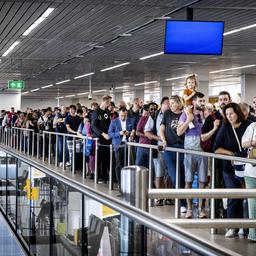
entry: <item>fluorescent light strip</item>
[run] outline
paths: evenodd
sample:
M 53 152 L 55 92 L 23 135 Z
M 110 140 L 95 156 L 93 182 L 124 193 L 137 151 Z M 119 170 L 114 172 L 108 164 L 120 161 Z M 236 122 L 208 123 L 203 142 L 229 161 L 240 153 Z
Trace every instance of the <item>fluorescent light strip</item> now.
M 134 84 L 134 86 L 146 85 L 149 84 L 158 83 L 158 81 L 151 81 L 147 82 L 139 83 Z
M 2 57 L 3 57 L 9 54 L 9 53 L 21 42 L 17 41 L 15 42 L 3 53 Z
M 65 98 L 74 97 L 77 95 L 73 94 L 71 95 L 66 95 Z
M 127 85 L 125 86 L 115 87 L 115 89 L 122 89 L 129 88 L 129 86 Z
M 30 33 L 41 23 L 51 14 L 54 9 L 55 8 L 48 8 L 33 24 L 21 35 L 26 36 Z
M 56 83 L 56 85 L 57 85 L 69 82 L 71 81 L 69 78 L 68 80 L 64 80 Z
M 48 88 L 53 86 L 53 84 L 49 84 L 51 85 L 47 85 L 40 88 L 43 89 Z
M 77 96 L 84 95 L 90 94 L 88 93 L 90 92 L 85 92 L 83 93 L 78 93 Z
M 63 96 L 59 96 L 61 97 L 57 97 L 54 99 L 63 99 L 65 97 Z
M 166 81 L 170 81 L 182 79 L 187 77 L 193 74 L 189 74 L 187 75 L 178 77 L 174 77 L 165 79 Z
M 256 27 L 256 24 L 251 24 L 253 25 L 250 25 L 236 29 L 223 33 L 224 36 L 240 32 L 241 31 L 247 30 L 252 28 Z
M 89 73 L 82 75 L 74 77 L 74 79 L 78 79 L 89 76 L 94 74 L 94 72 L 90 72 L 92 73 Z
M 41 88 L 37 88 L 29 91 L 32 92 L 39 91 L 40 89 Z
M 29 93 L 29 91 L 25 91 L 27 92 L 23 92 L 22 95 L 30 94 Z
M 140 60 L 144 60 L 147 59 L 161 55 L 165 54 L 163 53 L 165 52 L 158 52 L 160 53 L 156 53 L 151 55 L 145 56 L 140 58 Z
M 130 64 L 130 62 L 127 62 L 117 65 L 107 68 L 100 70 L 102 72 L 110 70 L 124 66 Z
M 254 67 L 256 66 L 256 64 L 252 64 L 252 65 L 241 66 L 239 67 L 231 68 L 227 69 L 217 70 L 209 72 L 211 74 L 219 73 L 233 70 L 237 70 L 242 69 Z
M 96 90 L 92 92 L 95 93 L 106 92 L 108 90 L 105 89 L 101 89 L 103 90 Z

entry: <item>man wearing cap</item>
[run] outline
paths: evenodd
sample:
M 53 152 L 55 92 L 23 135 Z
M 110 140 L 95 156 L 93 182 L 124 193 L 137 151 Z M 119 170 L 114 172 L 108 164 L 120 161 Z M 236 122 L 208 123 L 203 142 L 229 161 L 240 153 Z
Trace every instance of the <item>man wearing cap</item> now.
M 108 145 L 112 144 L 111 143 L 110 136 L 109 138 L 108 131 L 111 120 L 110 114 L 108 110 L 109 105 L 110 107 L 112 97 L 108 95 L 104 95 L 106 96 L 103 96 L 101 104 L 99 108 L 93 111 L 92 115 L 91 126 L 93 137 L 99 139 L 98 160 L 99 180 L 102 181 L 107 182 L 109 166 L 110 152 Z

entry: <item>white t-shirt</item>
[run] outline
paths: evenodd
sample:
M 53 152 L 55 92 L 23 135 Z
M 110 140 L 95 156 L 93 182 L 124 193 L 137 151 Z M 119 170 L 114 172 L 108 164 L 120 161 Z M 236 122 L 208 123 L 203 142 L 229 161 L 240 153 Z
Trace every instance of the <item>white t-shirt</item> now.
M 123 121 L 120 119 L 122 130 L 123 131 L 127 130 L 126 129 L 126 121 L 127 120 Z M 126 135 L 122 136 L 122 141 L 125 141 L 126 140 L 126 136 L 124 136 Z
M 253 140 L 256 140 L 256 122 L 255 122 L 251 124 L 247 127 L 247 128 L 242 138 L 242 143 L 247 142 L 252 140 L 253 137 Z M 251 164 L 247 163 L 245 166 L 244 176 L 256 178 L 256 165 L 255 167 Z

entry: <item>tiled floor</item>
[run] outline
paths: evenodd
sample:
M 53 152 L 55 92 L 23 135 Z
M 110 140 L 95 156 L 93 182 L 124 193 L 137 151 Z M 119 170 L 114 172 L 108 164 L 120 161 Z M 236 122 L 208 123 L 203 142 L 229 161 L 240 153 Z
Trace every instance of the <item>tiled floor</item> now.
M 16 240 L 4 218 L 0 212 L 0 256 L 21 256 L 25 255 Z

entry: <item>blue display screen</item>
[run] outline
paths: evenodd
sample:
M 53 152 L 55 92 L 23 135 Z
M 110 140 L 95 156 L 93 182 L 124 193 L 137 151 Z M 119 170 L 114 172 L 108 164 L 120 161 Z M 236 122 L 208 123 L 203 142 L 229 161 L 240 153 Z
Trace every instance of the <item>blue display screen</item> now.
M 223 36 L 224 28 L 224 22 L 216 22 L 194 21 L 166 21 L 165 46 L 164 52 L 168 54 L 199 54 L 218 55 L 222 55 Z

